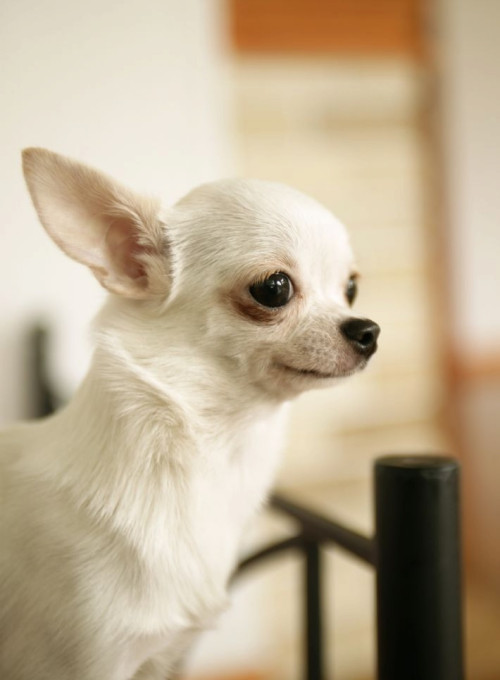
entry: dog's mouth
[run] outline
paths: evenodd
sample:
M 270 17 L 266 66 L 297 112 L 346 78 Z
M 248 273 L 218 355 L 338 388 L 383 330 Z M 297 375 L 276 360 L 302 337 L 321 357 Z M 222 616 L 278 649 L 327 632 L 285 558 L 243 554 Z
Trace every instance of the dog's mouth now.
M 355 362 L 347 359 L 340 361 L 335 370 L 325 371 L 318 369 L 301 367 L 278 360 L 274 361 L 274 366 L 279 370 L 287 374 L 308 379 L 327 380 L 338 379 L 348 377 L 356 373 L 364 368 L 368 362 L 366 357 L 358 356 Z
M 331 379 L 341 377 L 348 375 L 348 373 L 329 373 L 320 371 L 313 369 L 308 369 L 291 366 L 280 362 L 276 362 L 275 366 L 282 370 L 295 375 L 300 376 L 321 379 Z

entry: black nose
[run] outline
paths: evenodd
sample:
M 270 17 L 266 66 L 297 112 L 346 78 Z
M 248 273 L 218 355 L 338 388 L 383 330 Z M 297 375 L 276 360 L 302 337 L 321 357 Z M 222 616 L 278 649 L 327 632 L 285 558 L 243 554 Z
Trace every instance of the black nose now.
M 340 329 L 345 338 L 350 342 L 353 347 L 358 353 L 368 357 L 372 355 L 377 350 L 377 339 L 380 333 L 380 327 L 374 322 L 368 319 L 360 318 L 350 318 L 341 324 Z

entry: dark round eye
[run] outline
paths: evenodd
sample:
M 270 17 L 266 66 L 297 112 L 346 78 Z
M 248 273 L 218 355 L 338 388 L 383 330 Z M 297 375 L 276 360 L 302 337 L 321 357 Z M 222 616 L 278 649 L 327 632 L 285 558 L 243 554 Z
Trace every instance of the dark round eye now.
M 357 281 L 355 276 L 351 276 L 348 282 L 346 287 L 345 294 L 347 301 L 350 306 L 353 304 L 355 299 L 357 295 L 358 290 Z
M 273 274 L 264 280 L 250 286 L 249 290 L 253 298 L 258 302 L 264 306 L 272 308 L 280 307 L 286 305 L 293 295 L 293 286 L 288 276 L 283 273 L 279 272 Z

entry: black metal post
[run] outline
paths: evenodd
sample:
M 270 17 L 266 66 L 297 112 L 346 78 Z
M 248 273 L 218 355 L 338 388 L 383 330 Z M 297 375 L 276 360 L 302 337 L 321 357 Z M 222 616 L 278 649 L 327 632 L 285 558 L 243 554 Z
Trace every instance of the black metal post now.
M 463 680 L 461 588 L 461 561 L 459 519 L 459 468 L 457 462 L 448 458 L 422 456 L 408 457 L 383 457 L 376 462 L 375 473 L 378 651 L 378 680 Z
M 305 610 L 304 614 L 305 636 L 305 680 L 324 680 L 323 663 L 323 630 L 322 611 L 321 554 L 320 547 L 317 542 L 305 539 L 304 552 L 306 560 L 305 569 Z

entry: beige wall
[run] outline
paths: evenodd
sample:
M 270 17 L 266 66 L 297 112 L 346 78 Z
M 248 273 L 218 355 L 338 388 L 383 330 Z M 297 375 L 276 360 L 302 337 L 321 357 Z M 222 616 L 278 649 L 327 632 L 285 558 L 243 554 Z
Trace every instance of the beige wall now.
M 442 113 L 441 127 L 444 144 L 447 200 L 450 234 L 448 245 L 451 253 L 454 324 L 453 341 L 460 355 L 499 354 L 500 340 L 500 316 L 499 309 L 500 287 L 500 44 L 498 36 L 500 21 L 500 3 L 496 0 L 440 0 L 437 21 L 437 44 L 441 79 Z

